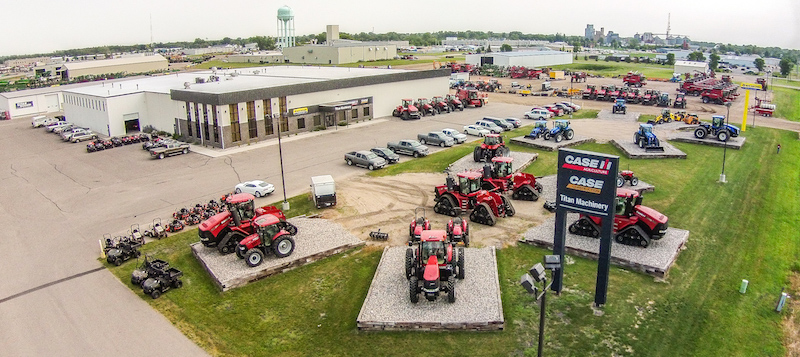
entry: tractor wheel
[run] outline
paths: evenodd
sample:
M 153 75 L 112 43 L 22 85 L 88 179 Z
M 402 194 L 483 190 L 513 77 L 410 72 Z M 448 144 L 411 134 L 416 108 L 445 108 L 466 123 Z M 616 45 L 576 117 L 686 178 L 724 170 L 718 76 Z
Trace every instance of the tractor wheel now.
M 353 164 L 352 160 L 348 159 L 347 161 L 347 165 L 350 166 L 354 165 Z
M 418 278 L 412 276 L 409 280 L 409 292 L 410 300 L 411 302 L 416 304 L 419 300 L 418 289 Z
M 172 287 L 177 289 L 182 287 L 182 281 L 180 280 L 176 280 L 172 283 Z
M 561 133 L 557 133 L 555 137 L 555 141 L 556 143 L 560 143 L 563 139 L 563 135 Z
M 123 262 L 121 258 L 117 258 L 113 260 L 113 264 L 117 266 L 120 266 L 122 263 Z
M 464 279 L 465 275 L 465 251 L 463 247 L 459 247 L 457 252 L 458 252 L 457 256 L 458 256 L 457 266 L 458 270 L 457 273 L 456 278 L 460 279 Z
M 246 260 L 247 265 L 251 267 L 255 267 L 260 265 L 263 261 L 263 253 L 258 249 L 253 248 L 253 249 L 248 250 L 245 254 Z
M 236 256 L 240 259 L 244 259 L 245 257 L 245 252 L 244 252 L 237 247 L 235 250 L 235 252 Z
M 475 147 L 474 151 L 473 152 L 473 156 L 474 162 L 480 162 L 483 155 L 482 150 L 480 147 Z
M 637 177 L 633 176 L 632 178 L 631 176 L 630 182 L 631 186 L 637 186 L 639 182 L 639 179 Z
M 465 247 L 469 247 L 469 234 L 468 232 L 464 232 L 462 238 L 463 244 L 464 242 Z
M 150 294 L 150 296 L 153 298 L 151 299 L 156 299 L 161 296 L 161 291 L 157 289 L 154 289 Z
M 727 130 L 721 130 L 717 135 L 718 140 L 721 141 L 726 142 L 729 138 L 729 134 Z
M 505 210 L 507 218 L 508 217 L 513 217 L 515 214 L 515 210 L 510 200 L 506 197 L 502 195 L 501 194 L 502 201 L 505 206 L 506 210 Z
M 273 242 L 273 249 L 275 256 L 279 258 L 283 258 L 291 255 L 295 248 L 295 243 L 293 239 L 289 236 L 281 236 Z
M 549 131 L 546 131 L 544 134 L 544 139 L 546 140 L 550 140 L 552 136 L 551 135 Z
M 633 142 L 638 145 L 640 136 L 639 133 L 640 132 L 636 132 L 635 134 L 634 132 L 634 137 Z
M 578 232 L 578 222 L 580 221 L 576 221 L 568 227 L 569 232 L 573 234 L 577 234 Z
M 393 110 L 393 114 L 392 112 L 393 117 L 399 117 L 400 115 L 399 116 L 399 111 L 397 109 Z
M 624 238 L 622 234 L 616 234 L 614 237 L 615 241 L 620 244 L 624 244 Z
M 638 143 L 640 148 L 644 149 L 645 147 L 645 140 L 644 138 L 640 138 Z
M 183 154 L 187 154 L 189 152 L 188 148 L 184 148 L 182 151 Z
M 565 131 L 565 139 L 570 140 L 572 140 L 574 137 L 574 131 L 571 129 L 569 129 Z
M 617 176 L 616 181 L 617 188 L 618 187 L 622 187 L 624 185 L 625 179 L 621 176 Z
M 448 302 L 453 304 L 456 300 L 455 289 L 455 281 L 453 277 L 452 276 L 448 279 L 447 283 L 448 295 Z
M 708 104 L 710 102 L 710 98 L 708 97 L 704 97 L 703 96 L 702 101 L 704 104 Z
M 289 234 L 293 236 L 297 234 L 298 230 L 298 228 L 292 224 L 287 222 L 284 226 L 284 228 L 282 229 L 286 230 Z
M 410 115 L 407 111 L 402 113 L 402 120 L 408 120 L 410 119 Z
M 413 265 L 414 262 L 413 257 L 413 250 L 412 248 L 408 248 L 406 249 L 405 260 L 405 271 L 407 279 L 411 278 L 414 272 Z
M 695 137 L 699 139 L 703 139 L 706 137 L 707 133 L 706 129 L 702 127 L 700 127 L 696 129 L 694 133 Z

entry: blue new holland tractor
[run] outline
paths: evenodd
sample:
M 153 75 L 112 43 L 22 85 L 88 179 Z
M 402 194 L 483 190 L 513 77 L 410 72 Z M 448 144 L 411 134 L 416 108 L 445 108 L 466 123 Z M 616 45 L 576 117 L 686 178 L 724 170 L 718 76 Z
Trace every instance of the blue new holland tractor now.
M 574 131 L 569 127 L 570 122 L 567 120 L 554 120 L 554 128 L 548 131 L 545 131 L 544 138 L 546 140 L 553 138 L 557 144 L 563 140 L 563 139 L 570 140 L 574 138 Z
M 648 124 L 642 123 L 639 125 L 639 129 L 634 135 L 634 143 L 646 151 L 664 151 L 664 148 L 660 145 L 660 141 L 653 132 L 653 124 Z
M 740 129 L 736 126 L 725 123 L 725 116 L 717 115 L 712 116 L 712 122 L 710 123 L 701 122 L 693 134 L 699 139 L 703 139 L 708 135 L 716 136 L 719 141 L 725 142 L 731 137 L 738 137 L 740 133 Z
M 525 135 L 525 138 L 533 139 L 537 139 L 544 136 L 548 130 L 547 126 L 547 122 L 544 120 L 539 120 L 534 123 L 534 127 L 528 135 Z

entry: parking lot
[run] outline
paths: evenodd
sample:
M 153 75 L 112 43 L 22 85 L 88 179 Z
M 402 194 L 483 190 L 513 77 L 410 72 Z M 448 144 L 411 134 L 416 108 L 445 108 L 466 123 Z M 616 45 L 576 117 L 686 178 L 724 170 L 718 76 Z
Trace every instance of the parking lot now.
M 231 191 L 237 182 L 254 179 L 263 179 L 276 185 L 275 194 L 258 200 L 263 204 L 279 200 L 282 192 L 277 145 L 260 145 L 254 149 L 218 157 L 211 157 L 195 153 L 155 160 L 137 144 L 87 154 L 84 144 L 64 143 L 55 135 L 31 127 L 28 119 L 0 122 L 0 157 L 5 166 L 1 174 L 0 203 L 4 213 L 0 219 L 6 229 L 0 244 L 0 268 L 4 272 L 0 282 L 0 317 L 4 322 L 0 328 L 4 355 L 76 355 L 99 354 L 130 355 L 195 355 L 204 353 L 161 316 L 100 267 L 98 241 L 104 233 L 123 234 L 133 222 L 145 227 L 154 217 L 165 219 L 178 208 L 214 198 Z M 395 118 L 366 125 L 329 131 L 322 134 L 292 136 L 282 144 L 288 196 L 307 192 L 310 176 L 329 173 L 340 182 L 366 170 L 346 166 L 343 157 L 344 152 L 385 145 L 387 141 L 416 138 L 416 134 L 448 127 L 458 129 L 485 116 L 520 116 L 525 106 L 491 103 L 488 107 L 404 122 Z M 146 343 L 129 344 L 129 335 Z M 432 152 L 442 149 L 431 147 Z

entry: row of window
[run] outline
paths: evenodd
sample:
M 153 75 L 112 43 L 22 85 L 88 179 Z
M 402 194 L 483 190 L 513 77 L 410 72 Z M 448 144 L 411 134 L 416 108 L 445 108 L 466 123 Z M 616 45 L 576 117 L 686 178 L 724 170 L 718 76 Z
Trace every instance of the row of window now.
M 64 102 L 73 105 L 95 110 L 102 111 L 106 111 L 106 105 L 105 101 L 88 98 L 74 95 L 64 94 Z

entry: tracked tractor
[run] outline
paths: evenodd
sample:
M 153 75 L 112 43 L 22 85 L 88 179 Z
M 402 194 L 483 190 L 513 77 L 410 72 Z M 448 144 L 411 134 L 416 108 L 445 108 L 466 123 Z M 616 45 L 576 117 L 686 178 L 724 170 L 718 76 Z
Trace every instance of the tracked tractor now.
M 455 179 L 450 174 L 446 180 L 446 184 L 435 187 L 434 212 L 454 217 L 458 217 L 464 212 L 471 210 L 469 218 L 472 222 L 492 226 L 496 223 L 496 217 L 510 217 L 514 215 L 515 211 L 511 201 L 501 194 L 481 189 L 481 172 L 467 171 L 457 174 Z
M 271 214 L 277 217 L 285 226 L 284 228 L 292 234 L 296 234 L 296 228 L 286 223 L 286 218 L 282 211 L 273 206 L 266 206 L 255 208 L 254 201 L 255 197 L 248 193 L 241 193 L 228 196 L 225 200 L 227 209 L 202 222 L 199 226 L 198 233 L 201 243 L 207 247 L 216 247 L 222 255 L 234 252 L 239 242 L 246 237 L 256 233 L 255 228 L 252 223 L 255 218 L 267 214 Z
M 405 270 L 409 285 L 409 298 L 412 303 L 418 303 L 420 292 L 429 301 L 435 301 L 440 294 L 446 294 L 448 302 L 452 303 L 456 301 L 455 287 L 456 279 L 465 279 L 465 255 L 463 247 L 456 248 L 453 242 L 448 241 L 446 232 L 442 230 L 427 230 L 422 232 L 422 236 L 420 241 L 412 244 L 406 251 L 405 260 Z
M 665 235 L 668 227 L 668 217 L 649 207 L 641 205 L 642 199 L 638 192 L 633 190 L 618 188 L 615 206 L 615 213 L 612 234 L 616 243 L 646 248 L 650 245 L 652 240 L 659 240 Z M 569 226 L 569 232 L 573 234 L 595 238 L 600 238 L 601 218 L 582 214 L 580 218 Z
M 490 162 L 493 157 L 502 156 L 506 156 L 510 153 L 510 149 L 506 147 L 502 136 L 498 134 L 485 134 L 483 144 L 474 148 L 473 155 L 474 162 Z
M 515 173 L 513 169 L 513 158 L 509 157 L 496 157 L 492 159 L 492 165 L 486 165 L 483 167 L 482 188 L 488 191 L 495 191 L 501 193 L 512 192 L 512 198 L 522 200 L 537 201 L 542 192 L 542 185 L 536 181 L 535 176 L 527 173 Z
M 524 136 L 526 138 L 533 139 L 537 139 L 541 137 L 544 137 L 545 133 L 549 131 L 547 127 L 547 122 L 544 120 L 539 120 L 534 122 L 534 126 L 530 133 L 529 134 Z
M 278 258 L 283 258 L 291 255 L 295 248 L 295 242 L 289 230 L 297 231 L 296 227 L 272 214 L 265 214 L 253 219 L 253 225 L 255 228 L 255 233 L 245 238 L 238 243 L 236 250 L 236 255 L 241 259 L 245 259 L 248 266 L 255 267 L 261 264 L 265 256 L 269 254 L 273 254 Z M 287 229 L 290 226 L 295 229 Z
M 712 123 L 707 123 L 701 122 L 693 134 L 699 139 L 704 139 L 707 135 L 716 136 L 719 141 L 725 142 L 731 137 L 739 137 L 740 129 L 736 126 L 725 123 L 725 116 L 717 115 L 712 116 Z
M 660 145 L 660 141 L 653 132 L 653 126 L 650 124 L 640 123 L 638 131 L 634 135 L 634 143 L 646 151 L 664 151 L 664 148 Z
M 421 118 L 422 114 L 418 108 L 413 104 L 411 99 L 403 99 L 400 106 L 396 107 L 393 112 L 393 116 L 398 117 L 404 120 L 417 119 Z

